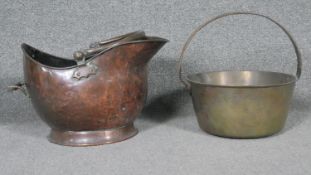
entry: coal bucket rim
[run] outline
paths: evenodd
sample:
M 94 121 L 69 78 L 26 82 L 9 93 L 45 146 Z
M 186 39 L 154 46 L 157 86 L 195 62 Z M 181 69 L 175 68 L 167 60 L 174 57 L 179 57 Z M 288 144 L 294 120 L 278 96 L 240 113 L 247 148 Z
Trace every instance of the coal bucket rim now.
M 36 48 L 26 43 L 22 43 L 21 46 L 23 52 L 27 57 L 31 59 L 28 59 L 43 67 L 56 70 L 66 70 L 78 67 L 80 66 L 76 64 L 71 66 L 61 67 L 50 66 L 42 63 L 34 59 L 31 54 L 27 53 L 29 52 L 25 50 L 28 48 L 31 48 L 45 55 L 56 58 L 61 60 L 68 61 L 74 61 L 74 59 L 67 58 L 59 56 L 53 55 L 55 54 L 50 54 L 46 52 Z M 114 46 L 107 49 L 103 52 L 107 52 L 117 47 L 125 45 L 142 43 L 155 42 L 159 42 L 166 43 L 170 41 L 164 38 L 152 36 L 147 36 L 148 39 L 144 40 L 137 40 L 133 41 L 125 42 L 117 46 Z M 88 59 L 84 62 L 86 63 L 90 62 L 96 58 L 97 56 L 96 57 Z

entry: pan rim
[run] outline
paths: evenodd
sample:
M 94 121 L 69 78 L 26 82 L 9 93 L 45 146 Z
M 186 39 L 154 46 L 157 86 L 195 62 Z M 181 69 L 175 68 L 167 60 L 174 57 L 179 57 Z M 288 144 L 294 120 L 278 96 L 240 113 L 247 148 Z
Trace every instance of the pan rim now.
M 232 88 L 262 88 L 275 87 L 287 85 L 291 84 L 295 84 L 295 83 L 298 79 L 293 75 L 285 73 L 269 71 L 248 70 L 225 70 L 223 71 L 213 71 L 205 72 L 190 74 L 186 76 L 186 80 L 193 85 L 207 86 L 212 87 Z M 283 83 L 279 83 L 271 84 L 273 83 L 268 84 L 246 85 L 224 85 L 213 83 L 205 83 L 194 80 L 190 77 L 201 75 L 203 74 L 222 73 L 250 73 L 269 74 L 273 74 L 277 76 L 287 76 L 290 80 Z

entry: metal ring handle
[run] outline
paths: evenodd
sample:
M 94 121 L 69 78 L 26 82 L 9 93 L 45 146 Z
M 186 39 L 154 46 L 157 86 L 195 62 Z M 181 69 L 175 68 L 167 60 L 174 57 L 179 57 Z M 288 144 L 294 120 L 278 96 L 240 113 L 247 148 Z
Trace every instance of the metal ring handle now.
M 210 23 L 217 20 L 218 19 L 228 16 L 245 14 L 246 15 L 253 15 L 263 17 L 269 20 L 281 28 L 286 34 L 290 40 L 294 48 L 296 56 L 297 56 L 297 62 L 296 79 L 298 80 L 300 77 L 302 69 L 302 65 L 301 54 L 295 41 L 289 32 L 280 24 L 274 20 L 267 16 L 250 12 L 233 12 L 229 13 L 226 13 L 215 17 L 207 21 L 194 30 L 188 38 L 182 49 L 180 56 L 178 65 L 179 77 L 180 81 L 184 84 L 187 89 L 190 89 L 190 84 L 183 78 L 182 73 L 182 61 L 184 57 L 185 52 L 187 49 L 190 43 L 194 37 L 199 31 Z

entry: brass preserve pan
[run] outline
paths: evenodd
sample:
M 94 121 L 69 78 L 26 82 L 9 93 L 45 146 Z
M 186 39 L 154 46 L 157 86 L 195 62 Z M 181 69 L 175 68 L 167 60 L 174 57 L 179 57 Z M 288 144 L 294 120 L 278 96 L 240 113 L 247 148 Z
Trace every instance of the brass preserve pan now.
M 197 28 L 190 36 L 183 47 L 180 57 L 179 68 L 179 74 L 181 82 L 189 89 L 191 94 L 195 111 L 200 128 L 209 133 L 219 136 L 234 138 L 257 138 L 271 135 L 281 130 L 284 125 L 286 120 L 290 102 L 294 89 L 295 83 L 299 78 L 301 74 L 301 55 L 293 38 L 284 27 L 274 20 L 266 16 L 258 14 L 245 12 L 236 12 L 221 15 L 209 20 Z M 182 62 L 185 52 L 194 36 L 203 28 L 207 25 L 218 19 L 228 16 L 235 15 L 243 15 L 241 14 L 253 15 L 265 18 L 273 22 L 283 30 L 289 38 L 294 48 L 297 58 L 297 71 L 295 76 L 283 73 L 260 71 L 224 71 L 201 73 L 189 75 L 185 78 L 182 75 Z

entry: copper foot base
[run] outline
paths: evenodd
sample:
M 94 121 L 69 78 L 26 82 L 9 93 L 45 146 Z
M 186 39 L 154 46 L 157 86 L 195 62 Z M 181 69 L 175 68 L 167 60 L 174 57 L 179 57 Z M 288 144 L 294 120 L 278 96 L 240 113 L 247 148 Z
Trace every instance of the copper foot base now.
M 61 131 L 52 129 L 48 138 L 49 141 L 56 144 L 68 146 L 93 146 L 97 145 L 108 144 L 118 142 L 125 140 L 134 136 L 138 133 L 138 130 L 133 126 L 135 125 L 131 124 L 126 126 L 118 128 L 104 130 L 92 131 Z

